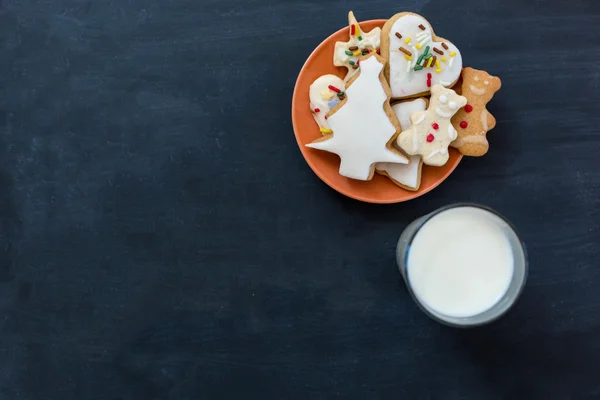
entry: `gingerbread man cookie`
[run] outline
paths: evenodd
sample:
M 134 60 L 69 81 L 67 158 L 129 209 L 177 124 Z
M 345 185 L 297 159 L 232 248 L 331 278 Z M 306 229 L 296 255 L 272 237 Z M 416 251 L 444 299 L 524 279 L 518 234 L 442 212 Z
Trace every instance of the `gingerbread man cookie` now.
M 331 110 L 327 116 L 327 121 L 333 133 L 318 139 L 305 146 L 337 154 L 340 158 L 339 174 L 343 176 L 354 179 L 366 181 L 372 179 L 375 164 L 379 162 L 387 162 L 408 164 L 408 160 L 401 152 L 393 148 L 392 144 L 401 130 L 400 125 L 389 103 L 390 94 L 389 87 L 383 76 L 383 68 L 386 62 L 382 58 L 373 53 L 361 59 L 359 72 L 352 77 L 346 86 L 345 99 Z
M 443 166 L 449 158 L 448 147 L 451 142 L 457 138 L 457 133 L 450 120 L 457 111 L 467 103 L 467 99 L 450 89 L 445 88 L 439 84 L 431 86 L 431 95 L 429 107 L 426 111 L 412 113 L 410 118 L 412 124 L 409 129 L 402 131 L 397 140 L 397 145 L 409 155 L 421 155 L 425 164 L 433 166 Z
M 349 29 L 349 42 L 336 42 L 334 51 L 333 60 L 334 66 L 339 66 L 346 67 L 348 71 L 344 79 L 346 81 L 352 77 L 357 71 L 359 66 L 359 58 L 372 52 L 379 52 L 381 28 L 377 27 L 369 32 L 363 32 L 352 11 L 348 13 Z
M 489 145 L 485 134 L 494 127 L 496 123 L 495 118 L 486 110 L 486 105 L 501 87 L 501 80 L 497 77 L 489 75 L 486 71 L 482 71 L 468 67 L 463 69 L 461 90 L 463 96 L 467 98 L 467 105 L 457 113 L 452 119 L 452 123 L 458 131 L 458 138 L 450 144 L 457 149 L 464 155 L 469 156 L 481 156 L 487 153 Z

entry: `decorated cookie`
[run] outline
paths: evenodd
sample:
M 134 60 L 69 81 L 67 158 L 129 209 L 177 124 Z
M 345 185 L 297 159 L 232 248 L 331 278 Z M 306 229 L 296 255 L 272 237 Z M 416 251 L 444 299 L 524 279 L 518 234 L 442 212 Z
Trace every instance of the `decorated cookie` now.
M 416 191 L 420 186 L 422 165 L 423 163 L 420 155 L 413 155 L 409 157 L 409 164 L 387 163 L 377 163 L 375 167 L 377 172 L 390 178 L 394 183 L 403 188 L 412 191 Z M 414 112 L 422 112 L 426 110 L 428 101 L 422 97 L 417 99 L 410 100 L 392 105 L 392 108 L 400 123 L 402 128 L 409 128 L 411 124 L 410 121 L 410 115 Z
M 444 88 L 441 84 L 432 85 L 430 103 L 428 110 L 421 112 L 415 112 L 411 114 L 411 125 L 409 129 L 402 131 L 397 140 L 397 145 L 409 155 L 422 155 L 424 164 L 435 166 L 443 166 L 449 158 L 448 147 L 451 142 L 457 138 L 457 133 L 450 120 L 458 110 L 466 104 L 467 99 L 457 94 L 452 90 Z
M 332 133 L 327 122 L 326 116 L 329 111 L 344 98 L 345 84 L 342 79 L 334 75 L 329 74 L 321 76 L 315 80 L 309 89 L 310 106 L 313 116 L 319 127 L 321 133 L 326 134 Z
M 458 132 L 458 138 L 450 144 L 456 148 L 463 154 L 469 156 L 481 156 L 487 153 L 489 145 L 485 134 L 494 127 L 496 123 L 495 118 L 486 110 L 486 104 L 491 100 L 493 96 L 501 87 L 501 80 L 497 77 L 491 76 L 486 72 L 468 67 L 463 69 L 462 76 L 461 94 L 467 98 L 467 105 L 462 109 L 458 111 L 452 119 L 452 123 Z
M 346 98 L 331 110 L 328 115 L 327 121 L 333 133 L 306 145 L 309 147 L 337 154 L 341 159 L 339 172 L 342 176 L 364 181 L 369 180 L 373 177 L 375 162 L 408 163 L 408 159 L 391 146 L 400 131 L 400 125 L 389 103 L 390 93 L 389 88 L 383 76 L 383 69 L 385 62 L 382 58 L 373 53 L 361 59 L 359 72 L 352 77 L 348 83 L 345 93 Z
M 333 64 L 336 66 L 346 67 L 348 72 L 345 78 L 346 82 L 358 70 L 359 58 L 372 52 L 378 52 L 380 45 L 380 38 L 381 30 L 378 26 L 369 32 L 362 31 L 352 11 L 348 13 L 349 29 L 349 42 L 336 42 L 333 59 Z
M 426 19 L 419 15 L 407 12 L 403 12 L 395 15 L 386 22 L 381 32 L 381 55 L 388 60 L 385 70 L 385 76 L 388 80 L 392 93 L 392 98 L 396 99 L 414 97 L 428 94 L 430 87 L 435 84 L 439 84 L 445 87 L 452 87 L 460 77 L 462 66 L 462 58 L 460 52 L 456 46 L 447 40 L 436 36 L 431 26 Z

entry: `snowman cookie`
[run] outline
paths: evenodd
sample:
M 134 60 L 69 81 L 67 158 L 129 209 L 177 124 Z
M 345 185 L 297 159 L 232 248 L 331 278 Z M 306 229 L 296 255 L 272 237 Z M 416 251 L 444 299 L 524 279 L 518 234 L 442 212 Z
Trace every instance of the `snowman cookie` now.
M 344 80 L 347 81 L 356 73 L 359 67 L 359 58 L 372 52 L 378 52 L 380 47 L 380 40 L 381 28 L 377 27 L 369 32 L 363 32 L 352 11 L 348 13 L 349 29 L 349 40 L 346 42 L 336 42 L 334 51 L 333 60 L 334 66 L 340 66 L 349 69 Z
M 397 137 L 401 129 L 400 125 L 389 103 L 390 92 L 383 75 L 384 59 L 373 53 L 361 59 L 359 72 L 352 77 L 348 83 L 345 93 L 345 99 L 333 108 L 327 116 L 327 122 L 333 133 L 318 139 L 305 146 L 337 154 L 340 158 L 340 164 L 339 171 L 340 175 L 353 179 L 366 181 L 373 177 L 375 164 L 379 162 L 386 162 L 407 164 L 408 160 L 401 152 L 393 148 L 392 143 Z
M 344 99 L 345 84 L 342 79 L 334 75 L 329 74 L 321 76 L 315 80 L 309 89 L 310 108 L 314 118 L 318 125 L 322 134 L 327 134 L 332 133 L 327 122 L 326 115 L 337 104 Z
M 427 95 L 431 86 L 437 84 L 447 87 L 452 87 L 460 76 L 462 68 L 462 58 L 459 49 L 449 41 L 436 36 L 429 22 L 420 15 L 408 12 L 403 12 L 395 15 L 386 22 L 381 33 L 381 55 L 388 60 L 385 71 L 385 75 L 390 85 L 392 93 L 392 98 L 397 99 Z
M 457 149 L 464 155 L 471 156 L 481 156 L 487 153 L 489 146 L 486 136 L 487 132 L 495 127 L 496 121 L 486 108 L 486 104 L 491 100 L 494 95 L 501 87 L 501 80 L 497 77 L 489 75 L 486 71 L 482 71 L 468 67 L 463 69 L 462 76 L 461 94 L 468 99 L 467 105 L 462 109 L 458 111 L 452 119 L 452 122 L 458 133 L 458 138 L 450 144 Z
M 411 126 L 400 134 L 397 140 L 397 145 L 409 155 L 421 155 L 425 164 L 433 166 L 442 166 L 449 160 L 448 145 L 457 138 L 457 132 L 451 123 L 451 119 L 457 111 L 467 103 L 467 99 L 450 89 L 444 88 L 441 84 L 432 85 L 430 103 L 428 109 L 422 112 L 415 112 L 410 115 Z

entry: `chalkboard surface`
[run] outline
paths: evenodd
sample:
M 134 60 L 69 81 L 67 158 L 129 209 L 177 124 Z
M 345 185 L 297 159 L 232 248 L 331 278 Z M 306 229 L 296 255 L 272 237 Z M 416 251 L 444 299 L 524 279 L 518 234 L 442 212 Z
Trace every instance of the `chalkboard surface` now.
M 55 399 L 350 399 L 579 399 L 600 397 L 600 116 L 600 2 L 593 0 L 340 1 L 288 0 L 2 0 L 0 12 L 0 398 L 8 400 Z M 488 107 L 499 122 L 489 136 L 492 150 L 481 159 L 466 159 L 442 186 L 414 202 L 384 206 L 359 203 L 337 194 L 320 181 L 301 158 L 291 127 L 290 103 L 296 76 L 310 52 L 330 33 L 345 26 L 348 9 L 361 20 L 383 18 L 408 9 L 426 16 L 439 34 L 459 45 L 467 64 L 502 77 L 503 87 Z M 394 261 L 394 246 L 401 231 L 413 219 L 445 204 L 469 200 L 496 208 L 514 222 L 528 246 L 531 268 L 526 290 L 514 309 L 501 320 L 482 328 L 461 331 L 436 324 L 419 311 L 406 293 Z

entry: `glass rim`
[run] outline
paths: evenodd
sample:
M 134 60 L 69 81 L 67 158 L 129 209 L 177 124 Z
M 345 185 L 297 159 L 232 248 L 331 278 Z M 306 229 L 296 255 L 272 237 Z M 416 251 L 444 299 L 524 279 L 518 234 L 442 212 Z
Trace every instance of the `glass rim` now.
M 452 327 L 465 328 L 474 327 L 490 323 L 501 317 L 511 308 L 521 295 L 528 277 L 528 259 L 526 247 L 517 230 L 510 220 L 509 220 L 493 208 L 478 203 L 466 202 L 459 202 L 446 205 L 439 208 L 422 217 L 414 229 L 414 233 L 409 237 L 402 258 L 405 270 L 406 287 L 414 301 L 424 313 L 439 323 Z M 480 209 L 491 213 L 499 218 L 512 230 L 520 246 L 523 253 L 523 268 L 524 272 L 523 279 L 512 300 L 510 305 L 500 312 L 488 319 L 475 323 L 470 323 L 462 324 L 448 321 L 437 316 L 439 315 L 457 320 L 466 320 L 478 317 L 488 312 L 491 308 L 474 315 L 467 317 L 452 317 L 436 311 L 438 315 L 429 310 L 417 296 L 412 288 L 408 272 L 408 255 L 413 241 L 422 227 L 430 220 L 437 215 L 447 210 L 461 207 L 471 207 Z M 500 302 L 499 300 L 492 308 Z

